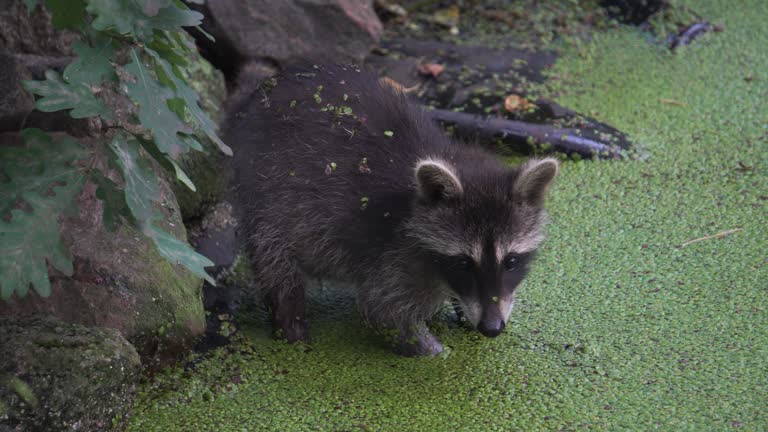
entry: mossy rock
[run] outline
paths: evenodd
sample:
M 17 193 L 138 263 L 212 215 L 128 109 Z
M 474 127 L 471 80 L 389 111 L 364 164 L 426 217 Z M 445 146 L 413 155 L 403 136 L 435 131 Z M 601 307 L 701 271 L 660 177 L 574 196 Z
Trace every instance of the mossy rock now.
M 123 430 L 123 420 L 127 419 L 134 399 L 141 369 L 140 359 L 133 346 L 114 329 L 92 328 L 66 323 L 52 317 L 29 316 L 25 317 L 0 318 L 0 406 L 0 430 L 6 428 L 28 431 L 70 431 Z
M 173 182 L 172 187 L 184 221 L 201 218 L 205 212 L 218 202 L 225 191 L 228 180 L 227 175 L 223 175 L 224 158 L 207 139 L 202 142 L 206 152 L 193 152 L 186 154 L 180 165 L 190 178 L 196 187 L 195 192 L 179 181 Z
M 46 298 L 32 292 L 22 298 L 15 295 L 6 301 L 0 302 L 0 316 L 16 316 L 28 314 L 52 315 L 67 322 L 116 329 L 135 346 L 146 366 L 153 369 L 167 365 L 191 348 L 196 340 L 205 330 L 205 314 L 202 301 L 202 281 L 180 265 L 174 264 L 161 256 L 152 241 L 131 225 L 123 224 L 113 232 L 108 231 L 102 222 L 103 202 L 96 198 L 96 186 L 88 181 L 78 199 L 79 214 L 74 217 L 63 218 L 61 222 L 61 236 L 73 255 L 75 271 L 73 276 L 66 277 L 53 271 L 51 275 L 52 293 Z M 160 194 L 157 210 L 163 213 L 163 219 L 156 222 L 157 226 L 183 241 L 188 239 L 174 195 L 159 168 L 155 166 Z M 81 139 L 81 143 L 98 154 L 97 159 L 103 158 L 99 151 L 105 147 L 98 139 Z
M 202 141 L 205 152 L 191 152 L 185 155 L 180 165 L 188 175 L 195 185 L 197 190 L 193 191 L 178 181 L 173 183 L 173 190 L 176 196 L 184 220 L 198 218 L 213 204 L 218 202 L 225 189 L 227 182 L 227 177 L 222 175 L 224 157 L 213 143 L 207 138 Z M 200 96 L 200 107 L 218 124 L 223 118 L 223 112 L 222 108 L 227 95 L 226 83 L 222 72 L 213 67 L 209 62 L 196 53 L 189 61 L 189 65 L 184 71 L 186 80 L 193 89 L 197 91 Z

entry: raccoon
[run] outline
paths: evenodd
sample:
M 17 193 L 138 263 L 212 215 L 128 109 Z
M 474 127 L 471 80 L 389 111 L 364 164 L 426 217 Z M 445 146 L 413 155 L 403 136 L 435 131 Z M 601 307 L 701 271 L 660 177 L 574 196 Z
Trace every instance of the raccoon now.
M 409 97 L 371 73 L 347 66 L 314 67 L 286 71 L 253 91 L 231 108 L 225 128 L 226 141 L 235 149 L 233 168 L 246 242 L 256 276 L 256 290 L 269 305 L 275 331 L 289 341 L 310 341 L 305 313 L 305 288 L 308 277 L 345 281 L 356 287 L 357 306 L 364 319 L 375 327 L 394 330 L 394 351 L 405 356 L 435 355 L 444 349 L 425 324 L 449 300 L 455 301 L 468 322 L 484 335 L 492 338 L 503 332 L 514 303 L 516 288 L 523 279 L 543 238 L 546 215 L 542 205 L 549 186 L 558 171 L 558 162 L 551 158 L 531 161 L 512 169 L 481 148 L 453 141 Z

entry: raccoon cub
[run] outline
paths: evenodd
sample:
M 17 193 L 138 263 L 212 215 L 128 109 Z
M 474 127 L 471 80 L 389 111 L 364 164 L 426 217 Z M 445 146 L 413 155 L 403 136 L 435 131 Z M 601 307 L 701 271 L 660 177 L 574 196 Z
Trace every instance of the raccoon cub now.
M 419 107 L 408 101 L 405 95 L 370 74 L 351 67 L 336 66 L 287 71 L 241 99 L 230 110 L 225 140 L 235 149 L 234 168 L 247 244 L 258 283 L 256 288 L 270 307 L 275 331 L 290 341 L 309 341 L 305 309 L 305 280 L 308 276 L 349 282 L 356 287 L 359 310 L 368 323 L 395 330 L 395 351 L 407 356 L 434 355 L 443 349 L 441 344 L 424 325 L 449 299 L 457 303 L 466 319 L 484 335 L 493 338 L 503 331 L 513 305 L 515 292 L 543 238 L 546 215 L 542 205 L 547 189 L 559 170 L 556 159 L 532 160 L 517 168 L 509 168 L 485 151 L 450 140 Z

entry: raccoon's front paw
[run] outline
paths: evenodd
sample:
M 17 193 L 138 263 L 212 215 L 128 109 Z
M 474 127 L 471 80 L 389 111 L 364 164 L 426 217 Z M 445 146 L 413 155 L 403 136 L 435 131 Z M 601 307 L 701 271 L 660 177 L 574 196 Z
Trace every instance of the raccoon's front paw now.
M 297 317 L 292 320 L 284 321 L 286 322 L 278 321 L 273 321 L 274 335 L 279 339 L 285 339 L 288 343 L 302 342 L 307 344 L 311 344 L 311 339 L 306 321 Z
M 435 356 L 443 351 L 443 347 L 440 341 L 426 329 L 419 329 L 419 331 L 403 331 L 399 332 L 394 349 L 394 352 L 400 355 L 410 357 Z

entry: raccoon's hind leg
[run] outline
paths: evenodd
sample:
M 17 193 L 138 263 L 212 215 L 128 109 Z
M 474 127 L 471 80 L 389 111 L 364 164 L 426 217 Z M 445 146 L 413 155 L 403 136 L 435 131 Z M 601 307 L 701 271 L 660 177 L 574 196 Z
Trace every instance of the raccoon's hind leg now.
M 305 293 L 305 278 L 294 256 L 275 230 L 264 227 L 260 227 L 251 238 L 251 254 L 257 287 L 263 299 L 270 309 L 273 331 L 277 337 L 286 339 L 291 343 L 299 341 L 311 343 L 306 316 Z

